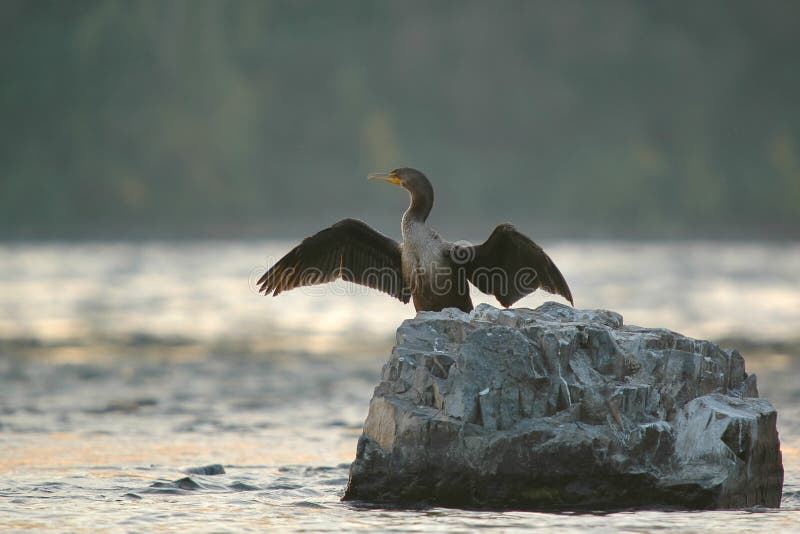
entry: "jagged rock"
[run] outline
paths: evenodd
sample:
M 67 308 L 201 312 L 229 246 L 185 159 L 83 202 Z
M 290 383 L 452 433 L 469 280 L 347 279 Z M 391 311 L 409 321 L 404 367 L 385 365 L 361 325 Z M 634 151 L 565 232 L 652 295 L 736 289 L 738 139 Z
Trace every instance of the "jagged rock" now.
M 397 329 L 397 342 L 373 396 L 344 499 L 385 503 L 427 503 L 451 506 L 529 509 L 556 508 L 685 507 L 706 509 L 780 505 L 783 476 L 775 409 L 758 396 L 755 375 L 747 375 L 743 358 L 736 350 L 726 351 L 710 342 L 692 339 L 668 330 L 623 326 L 622 317 L 614 312 L 578 310 L 549 301 L 537 309 L 500 310 L 484 304 L 469 314 L 454 310 L 420 313 Z

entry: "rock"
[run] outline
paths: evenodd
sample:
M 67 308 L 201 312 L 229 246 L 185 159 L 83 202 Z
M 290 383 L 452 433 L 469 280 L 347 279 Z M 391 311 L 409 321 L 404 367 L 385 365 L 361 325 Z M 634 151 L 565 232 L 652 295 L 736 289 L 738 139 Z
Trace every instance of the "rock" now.
M 397 329 L 397 342 L 372 398 L 344 499 L 386 503 L 427 503 L 446 506 L 512 509 L 662 507 L 713 509 L 780 505 L 783 475 L 774 407 L 758 397 L 755 375 L 747 375 L 741 354 L 667 330 L 623 325 L 622 317 L 614 312 L 578 310 L 551 301 L 536 309 L 501 310 L 482 304 L 470 314 L 451 309 L 420 313 Z

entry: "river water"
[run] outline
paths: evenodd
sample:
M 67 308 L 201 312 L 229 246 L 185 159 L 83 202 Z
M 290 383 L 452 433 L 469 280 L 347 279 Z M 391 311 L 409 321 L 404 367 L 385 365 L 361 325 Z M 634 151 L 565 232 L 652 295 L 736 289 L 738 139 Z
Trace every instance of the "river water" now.
M 341 283 L 290 292 L 275 298 L 256 295 L 253 281 L 291 245 L 282 242 L 151 242 L 143 243 L 0 244 L 0 531 L 136 531 L 181 530 L 233 531 L 274 529 L 322 531 L 329 530 L 470 531 L 476 528 L 625 531 L 677 530 L 792 531 L 800 529 L 800 244 L 555 242 L 544 244 L 569 281 L 579 308 L 608 308 L 622 313 L 627 323 L 664 327 L 742 349 L 749 371 L 758 374 L 760 392 L 777 407 L 786 475 L 782 509 L 714 512 L 638 511 L 587 514 L 475 511 L 436 508 L 384 509 L 340 501 L 370 398 L 399 322 L 414 315 L 413 309 L 376 292 Z M 533 308 L 553 297 L 536 293 L 517 305 Z M 222 474 L 195 474 L 196 468 L 211 465 Z M 492 302 L 476 294 L 475 302 Z

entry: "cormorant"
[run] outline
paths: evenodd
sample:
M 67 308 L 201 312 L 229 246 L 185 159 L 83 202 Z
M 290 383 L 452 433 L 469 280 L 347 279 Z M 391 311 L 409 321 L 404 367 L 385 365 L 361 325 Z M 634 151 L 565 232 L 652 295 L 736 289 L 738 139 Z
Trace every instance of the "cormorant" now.
M 433 206 L 434 194 L 432 186 L 424 174 L 412 168 L 399 168 L 387 173 L 370 174 L 369 178 L 382 180 L 405 188 L 410 193 L 410 205 L 402 217 L 402 245 L 359 220 L 345 219 L 305 239 L 276 263 L 258 280 L 259 292 L 275 296 L 284 291 L 302 286 L 330 282 L 339 278 L 380 290 L 406 303 L 412 298 L 417 311 L 439 311 L 447 307 L 455 307 L 467 312 L 473 309 L 467 280 L 484 293 L 494 295 L 504 307 L 508 307 L 521 298 L 539 288 L 562 296 L 573 304 L 571 292 L 560 271 L 542 248 L 509 224 L 498 225 L 487 240 L 479 245 L 452 243 L 444 240 L 425 223 Z

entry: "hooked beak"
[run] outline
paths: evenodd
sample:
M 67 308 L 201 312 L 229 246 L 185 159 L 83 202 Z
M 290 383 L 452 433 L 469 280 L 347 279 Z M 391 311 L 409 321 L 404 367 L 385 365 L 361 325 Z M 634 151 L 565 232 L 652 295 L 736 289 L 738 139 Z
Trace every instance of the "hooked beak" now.
M 395 174 L 390 172 L 391 173 L 373 173 L 368 176 L 368 179 L 373 180 L 380 180 L 385 181 L 391 183 L 395 185 L 401 185 L 401 181 Z

